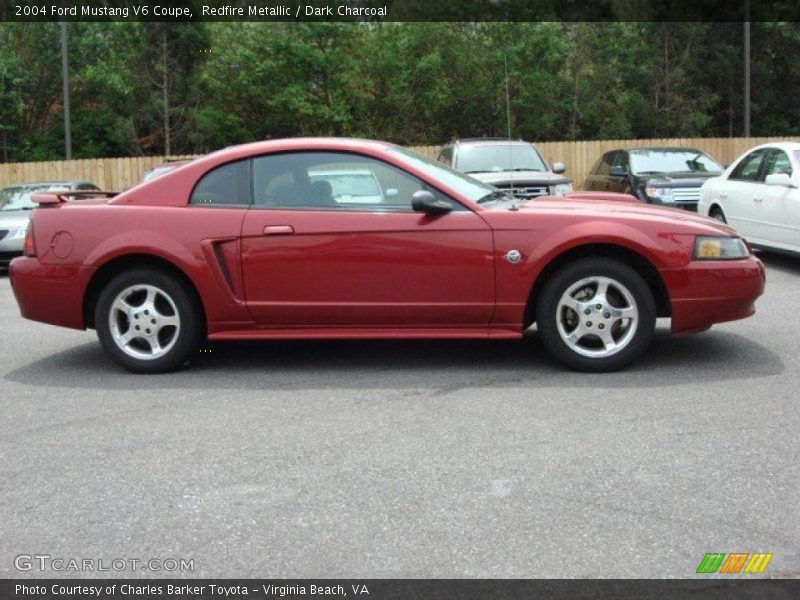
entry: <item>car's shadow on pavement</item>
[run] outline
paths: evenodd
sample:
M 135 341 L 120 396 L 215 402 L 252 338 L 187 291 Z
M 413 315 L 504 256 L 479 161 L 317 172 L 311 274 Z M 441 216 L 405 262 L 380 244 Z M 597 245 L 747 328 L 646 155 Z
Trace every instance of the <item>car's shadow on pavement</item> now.
M 767 270 L 767 275 L 769 278 L 769 272 L 774 269 L 790 275 L 800 275 L 800 256 L 796 256 L 766 251 L 760 251 L 757 256 L 764 264 Z
M 190 369 L 154 377 L 130 374 L 113 365 L 104 355 L 98 343 L 87 343 L 40 359 L 9 372 L 5 379 L 29 385 L 118 390 L 167 389 L 262 389 L 266 390 L 428 388 L 449 391 L 465 388 L 540 387 L 618 388 L 667 386 L 681 384 L 757 378 L 779 374 L 785 369 L 780 357 L 767 348 L 740 335 L 714 330 L 696 336 L 676 338 L 659 330 L 653 344 L 644 357 L 620 372 L 608 374 L 572 373 L 548 357 L 535 335 L 525 341 L 330 341 L 230 342 L 211 344 L 198 354 Z

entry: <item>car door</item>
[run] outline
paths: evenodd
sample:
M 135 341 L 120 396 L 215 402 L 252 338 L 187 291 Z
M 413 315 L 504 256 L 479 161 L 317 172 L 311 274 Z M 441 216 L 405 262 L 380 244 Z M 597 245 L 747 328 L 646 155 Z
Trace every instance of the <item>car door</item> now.
M 755 198 L 763 189 L 762 166 L 767 153 L 767 148 L 760 148 L 751 152 L 741 159 L 730 173 L 724 185 L 718 186 L 718 194 L 717 201 L 723 209 L 727 222 L 746 238 L 755 238 L 759 237 L 758 217 Z
M 796 246 L 800 243 L 800 192 L 797 187 L 797 179 L 790 158 L 786 152 L 778 148 L 771 148 L 766 156 L 762 170 L 761 179 L 765 181 L 768 175 L 782 173 L 788 174 L 794 180 L 794 186 L 770 185 L 763 183 L 754 198 L 754 220 L 757 231 L 756 238 L 783 246 L 787 245 Z
M 494 310 L 493 236 L 489 227 L 480 216 L 439 192 L 431 190 L 453 207 L 450 213 L 433 217 L 411 210 L 411 194 L 431 187 L 415 176 L 385 162 L 359 154 L 339 152 L 298 152 L 261 156 L 252 160 L 253 204 L 245 218 L 242 231 L 242 259 L 247 305 L 258 326 L 268 328 L 317 327 L 394 328 L 487 327 Z M 325 182 L 309 182 L 308 172 L 372 171 L 382 190 L 378 201 L 371 204 L 340 203 Z M 339 187 L 337 194 L 353 196 L 359 191 Z

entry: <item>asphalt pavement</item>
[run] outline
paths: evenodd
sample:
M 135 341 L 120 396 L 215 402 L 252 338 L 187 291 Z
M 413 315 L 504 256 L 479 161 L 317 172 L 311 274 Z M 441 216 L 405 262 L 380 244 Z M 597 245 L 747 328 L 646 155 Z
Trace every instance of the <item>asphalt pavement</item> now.
M 600 375 L 569 373 L 548 358 L 537 342 L 310 342 L 220 343 L 209 346 L 188 371 L 158 376 L 131 375 L 105 359 L 94 333 L 61 329 L 21 319 L 6 276 L 0 277 L 0 577 L 495 577 L 691 577 L 706 552 L 773 552 L 766 576 L 800 577 L 800 260 L 767 255 L 768 287 L 753 318 L 717 326 L 702 335 L 674 339 L 661 329 L 646 357 L 620 373 Z M 39 570 L 37 561 L 100 561 L 126 560 L 122 571 Z M 184 571 L 149 570 L 129 564 L 152 559 L 193 561 Z

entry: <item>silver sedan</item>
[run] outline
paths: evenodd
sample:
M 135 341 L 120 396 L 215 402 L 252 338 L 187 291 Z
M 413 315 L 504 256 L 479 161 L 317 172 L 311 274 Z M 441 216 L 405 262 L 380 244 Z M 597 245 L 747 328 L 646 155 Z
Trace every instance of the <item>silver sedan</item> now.
M 98 190 L 99 188 L 91 183 L 83 181 L 55 181 L 47 182 L 30 183 L 14 185 L 0 189 L 0 268 L 5 268 L 14 257 L 22 255 L 24 239 L 30 216 L 30 212 L 35 206 L 30 197 L 35 193 L 60 190 L 81 191 Z

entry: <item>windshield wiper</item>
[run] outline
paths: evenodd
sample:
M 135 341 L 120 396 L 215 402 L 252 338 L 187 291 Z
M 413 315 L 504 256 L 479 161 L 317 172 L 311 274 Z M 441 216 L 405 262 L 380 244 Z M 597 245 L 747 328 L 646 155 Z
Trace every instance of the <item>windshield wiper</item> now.
M 477 170 L 472 170 L 470 171 L 466 171 L 463 173 L 468 174 L 475 174 L 486 173 L 490 173 L 493 171 Z
M 518 172 L 523 171 L 542 172 L 542 169 L 534 168 L 522 167 L 524 168 L 519 168 L 507 169 L 507 171 Z

